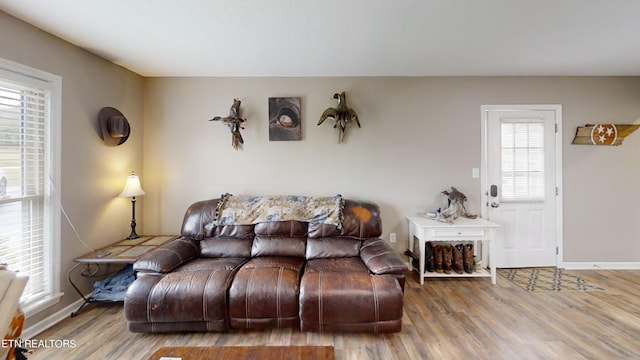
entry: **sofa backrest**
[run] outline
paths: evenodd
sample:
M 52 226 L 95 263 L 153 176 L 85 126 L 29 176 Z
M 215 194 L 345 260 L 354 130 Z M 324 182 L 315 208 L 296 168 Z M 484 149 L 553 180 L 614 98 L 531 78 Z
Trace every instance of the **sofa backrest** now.
M 306 259 L 358 256 L 362 240 L 379 237 L 382 232 L 382 226 L 379 208 L 376 204 L 370 202 L 349 200 L 345 200 L 343 223 L 341 230 L 331 225 L 316 223 L 310 223 L 307 244 Z
M 358 256 L 362 240 L 379 237 L 382 233 L 382 224 L 378 205 L 365 201 L 345 200 L 343 214 L 342 228 L 326 224 L 291 221 L 266 222 L 253 225 L 232 225 L 218 226 L 214 224 L 218 199 L 213 199 L 193 203 L 185 213 L 181 232 L 182 236 L 201 241 L 201 257 L 245 257 L 278 256 L 307 257 L 307 259 Z
M 277 221 L 275 222 L 268 222 L 256 224 L 254 228 L 255 235 L 251 252 L 251 257 L 270 256 L 280 256 L 305 257 L 308 223 L 296 221 Z
M 370 238 L 378 238 L 382 233 L 382 224 L 378 205 L 372 202 L 348 200 L 345 199 L 345 204 L 343 214 L 342 228 L 340 229 L 332 225 L 313 223 L 309 224 L 309 238 L 316 238 L 336 237 L 356 239 L 362 240 Z

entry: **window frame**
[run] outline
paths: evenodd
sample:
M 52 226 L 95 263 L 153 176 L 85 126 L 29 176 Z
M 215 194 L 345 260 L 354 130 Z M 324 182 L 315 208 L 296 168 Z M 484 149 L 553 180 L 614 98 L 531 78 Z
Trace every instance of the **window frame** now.
M 61 222 L 60 218 L 61 196 L 60 190 L 61 180 L 61 163 L 62 81 L 62 76 L 53 74 L 5 59 L 0 58 L 0 78 L 19 83 L 44 88 L 50 92 L 49 117 L 49 145 L 48 152 L 50 157 L 49 166 L 50 181 L 46 181 L 49 196 L 45 196 L 45 210 L 48 214 L 49 243 L 47 248 L 48 252 L 45 266 L 46 278 L 48 285 L 48 293 L 44 298 L 32 301 L 22 306 L 26 317 L 34 315 L 58 303 L 62 295 L 61 288 Z

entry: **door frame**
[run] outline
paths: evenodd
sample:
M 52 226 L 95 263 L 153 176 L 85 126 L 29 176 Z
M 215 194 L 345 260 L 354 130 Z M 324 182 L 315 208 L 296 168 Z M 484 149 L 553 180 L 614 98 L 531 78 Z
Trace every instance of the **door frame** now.
M 556 198 L 556 229 L 555 233 L 557 250 L 556 253 L 556 267 L 560 268 L 564 268 L 563 243 L 563 188 L 562 143 L 562 104 L 556 104 L 540 105 L 535 104 L 531 105 L 481 105 L 481 192 L 480 196 L 481 202 L 481 216 L 487 220 L 489 201 L 488 176 L 488 146 L 487 142 L 488 136 L 488 113 L 495 111 L 553 111 L 555 114 L 556 133 L 555 140 L 556 153 L 555 164 L 556 177 L 555 182 L 557 191 Z

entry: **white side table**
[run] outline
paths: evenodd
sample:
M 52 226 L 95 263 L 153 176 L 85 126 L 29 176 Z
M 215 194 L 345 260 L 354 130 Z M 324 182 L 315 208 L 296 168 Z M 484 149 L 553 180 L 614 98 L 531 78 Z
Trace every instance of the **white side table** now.
M 418 240 L 420 259 L 418 273 L 419 271 L 420 284 L 424 284 L 424 277 L 491 277 L 492 284 L 496 284 L 496 268 L 491 264 L 488 271 L 484 269 L 476 270 L 471 274 L 467 273 L 459 274 L 453 272 L 450 274 L 431 272 L 425 272 L 425 245 L 427 241 L 438 242 L 456 242 L 473 241 L 474 245 L 474 253 L 478 252 L 476 243 L 480 240 L 483 244 L 483 254 L 488 247 L 489 259 L 493 261 L 494 255 L 492 241 L 495 231 L 495 229 L 501 226 L 481 218 L 472 219 L 462 218 L 457 219 L 452 223 L 446 223 L 424 217 L 416 216 L 407 217 L 409 224 L 409 249 L 413 250 L 414 246 L 414 241 Z M 488 265 L 486 257 L 482 256 L 483 263 Z

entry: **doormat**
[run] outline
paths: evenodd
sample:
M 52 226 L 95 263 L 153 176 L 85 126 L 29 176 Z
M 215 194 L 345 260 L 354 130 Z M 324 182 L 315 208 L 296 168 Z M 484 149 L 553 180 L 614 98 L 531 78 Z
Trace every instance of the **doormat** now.
M 571 274 L 567 274 L 564 269 L 556 268 L 519 268 L 515 269 L 498 269 L 497 273 L 528 291 L 605 291 L 605 289 L 594 285 L 589 284 L 586 280 L 581 277 Z

